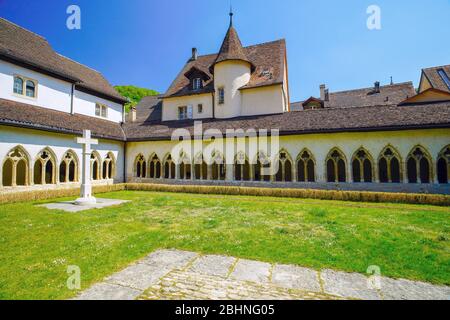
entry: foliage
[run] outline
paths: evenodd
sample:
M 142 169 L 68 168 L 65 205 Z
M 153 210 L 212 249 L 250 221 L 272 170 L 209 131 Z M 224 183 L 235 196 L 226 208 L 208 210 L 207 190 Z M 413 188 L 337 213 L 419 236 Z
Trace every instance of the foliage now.
M 118 93 L 127 98 L 131 101 L 125 105 L 126 111 L 127 112 L 129 112 L 130 108 L 137 105 L 141 100 L 144 97 L 149 96 L 156 95 L 160 94 L 157 91 L 149 89 L 143 88 L 138 87 L 130 85 L 126 85 L 128 86 L 116 86 L 114 87 Z

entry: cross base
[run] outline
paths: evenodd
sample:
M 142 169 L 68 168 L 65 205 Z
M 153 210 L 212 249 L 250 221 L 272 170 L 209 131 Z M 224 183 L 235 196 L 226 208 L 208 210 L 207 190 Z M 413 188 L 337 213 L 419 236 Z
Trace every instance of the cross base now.
M 97 202 L 96 198 L 91 196 L 92 197 L 87 197 L 79 198 L 76 200 L 75 200 L 74 204 L 77 205 L 84 206 L 88 206 L 96 204 Z

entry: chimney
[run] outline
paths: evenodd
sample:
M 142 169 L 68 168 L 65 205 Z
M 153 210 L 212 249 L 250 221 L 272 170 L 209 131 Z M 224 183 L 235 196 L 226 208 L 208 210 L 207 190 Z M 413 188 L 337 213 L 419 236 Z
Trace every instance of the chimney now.
M 325 100 L 325 94 L 326 86 L 325 84 L 321 84 L 320 87 L 320 98 L 321 100 Z
M 324 96 L 324 101 L 328 102 L 329 100 L 329 89 L 325 89 Z
M 192 55 L 191 60 L 193 61 L 197 60 L 198 56 L 198 53 L 197 48 L 192 48 Z
M 128 115 L 128 118 L 129 122 L 135 122 L 136 120 L 136 107 L 132 106 Z
M 374 92 L 376 93 L 380 93 L 380 82 L 378 81 L 376 81 L 374 85 Z

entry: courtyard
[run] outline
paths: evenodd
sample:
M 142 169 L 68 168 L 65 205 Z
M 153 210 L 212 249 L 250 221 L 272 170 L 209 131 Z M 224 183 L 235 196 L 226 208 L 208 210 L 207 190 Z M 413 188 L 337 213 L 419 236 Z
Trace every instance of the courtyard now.
M 100 198 L 130 200 L 117 206 L 74 213 L 45 209 L 41 204 L 71 199 L 5 204 L 0 206 L 0 299 L 64 299 L 75 298 L 83 292 L 158 250 L 173 249 L 209 257 L 220 256 L 232 257 L 239 261 L 254 261 L 271 266 L 284 265 L 315 270 L 323 275 L 335 272 L 355 273 L 367 276 L 368 267 L 376 266 L 384 277 L 424 282 L 440 286 L 450 284 L 449 208 L 439 206 L 349 202 L 302 199 L 147 192 L 143 191 L 122 191 L 96 195 Z M 81 290 L 67 289 L 68 266 L 77 266 L 81 271 Z M 185 287 L 190 285 L 189 268 L 168 275 L 167 281 L 173 281 L 169 276 L 178 277 Z M 149 287 L 139 298 L 170 298 L 156 293 L 160 287 Z M 265 289 L 284 295 L 283 290 L 269 286 Z M 209 282 L 208 274 L 198 281 Z M 226 279 L 232 284 L 241 279 Z M 303 290 L 297 298 L 303 297 Z

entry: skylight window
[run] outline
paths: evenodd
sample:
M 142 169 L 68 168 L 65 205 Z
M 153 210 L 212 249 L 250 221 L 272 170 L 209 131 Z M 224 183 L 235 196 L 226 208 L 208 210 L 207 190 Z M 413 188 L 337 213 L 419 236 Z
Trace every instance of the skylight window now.
M 438 73 L 441 77 L 447 86 L 449 90 L 450 88 L 450 80 L 448 76 L 444 70 L 439 68 Z

